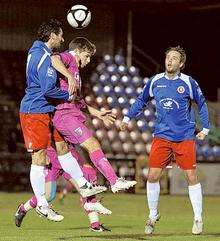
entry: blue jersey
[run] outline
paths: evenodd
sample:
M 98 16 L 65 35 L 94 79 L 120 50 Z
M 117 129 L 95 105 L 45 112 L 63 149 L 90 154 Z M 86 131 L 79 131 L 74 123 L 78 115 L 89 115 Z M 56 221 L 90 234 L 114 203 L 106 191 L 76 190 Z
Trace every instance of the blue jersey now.
M 26 80 L 27 86 L 25 91 L 25 95 L 21 102 L 20 108 L 20 112 L 25 113 L 46 113 L 53 112 L 55 108 L 50 102 L 50 98 L 56 99 L 67 100 L 69 99 L 69 93 L 60 89 L 56 87 L 57 75 L 55 69 L 52 67 L 50 55 L 51 55 L 51 51 L 43 42 L 39 41 L 35 41 L 28 53 L 27 63 L 26 68 Z
M 154 98 L 156 102 L 156 110 L 157 114 L 153 134 L 158 137 L 164 138 L 173 141 L 181 141 L 190 139 L 194 139 L 195 135 L 195 126 L 196 128 L 194 111 L 192 109 L 192 101 L 195 101 L 198 107 L 201 124 L 204 130 L 208 130 L 210 126 L 209 121 L 208 110 L 206 102 L 201 90 L 197 82 L 189 76 L 181 73 L 173 79 L 168 79 L 165 73 L 160 73 L 149 79 L 142 92 L 138 97 L 135 102 L 130 108 L 127 114 L 123 120 L 128 121 L 138 115 L 139 113 L 144 107 L 150 98 Z

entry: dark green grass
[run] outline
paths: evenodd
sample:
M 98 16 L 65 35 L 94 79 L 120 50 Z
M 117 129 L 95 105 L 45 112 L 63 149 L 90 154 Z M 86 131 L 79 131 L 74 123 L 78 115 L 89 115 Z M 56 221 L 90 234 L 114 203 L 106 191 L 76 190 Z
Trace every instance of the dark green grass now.
M 54 208 L 62 213 L 65 217 L 64 221 L 60 223 L 51 222 L 37 216 L 35 212 L 31 211 L 26 217 L 21 228 L 15 227 L 13 217 L 15 211 L 19 202 L 26 200 L 31 195 L 26 193 L 11 194 L 5 193 L 0 193 L 0 240 L 9 241 L 60 241 L 95 240 L 99 241 L 116 240 L 141 240 L 164 241 L 168 240 L 173 241 L 180 240 L 185 241 L 198 240 L 202 240 L 206 241 L 211 240 L 215 241 L 220 240 L 220 197 L 206 197 L 204 200 L 204 220 L 205 226 L 204 235 L 196 236 L 191 235 L 192 219 L 192 213 L 190 204 L 187 197 L 161 196 L 160 201 L 160 212 L 162 216 L 156 227 L 154 235 L 149 237 L 144 234 L 144 226 L 147 214 L 146 201 L 145 195 L 117 194 L 105 194 L 103 203 L 113 211 L 112 216 L 102 216 L 101 221 L 108 227 L 112 229 L 112 232 L 99 233 L 95 233 L 88 230 L 88 221 L 86 216 L 79 205 L 79 198 L 77 194 L 72 194 L 67 197 L 62 206 L 57 199 L 54 203 Z

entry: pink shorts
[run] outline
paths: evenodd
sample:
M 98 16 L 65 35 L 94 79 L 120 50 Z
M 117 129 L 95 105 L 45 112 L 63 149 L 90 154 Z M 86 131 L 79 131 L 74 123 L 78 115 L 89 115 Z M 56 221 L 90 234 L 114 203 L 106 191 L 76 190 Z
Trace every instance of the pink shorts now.
M 71 109 L 65 109 L 63 110 L 57 110 L 53 118 L 53 124 L 54 126 L 65 139 L 67 141 L 73 144 L 80 144 L 87 140 L 88 139 L 93 136 L 92 131 L 91 131 L 86 127 L 84 123 L 86 119 L 86 118 L 82 113 L 79 109 L 79 111 L 77 114 L 75 111 L 71 112 Z

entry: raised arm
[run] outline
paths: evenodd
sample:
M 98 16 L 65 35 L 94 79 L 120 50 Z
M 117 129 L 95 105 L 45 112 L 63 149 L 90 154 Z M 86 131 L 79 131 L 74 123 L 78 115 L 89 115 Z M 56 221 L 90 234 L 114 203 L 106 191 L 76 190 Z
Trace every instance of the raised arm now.
M 87 109 L 89 113 L 90 114 L 102 120 L 106 126 L 108 126 L 114 124 L 115 120 L 116 120 L 116 116 L 114 114 L 113 115 L 111 110 L 104 110 L 102 111 L 98 110 L 91 106 L 87 105 Z
M 53 81 L 57 78 L 57 75 L 54 69 L 51 65 L 51 62 L 50 57 L 47 57 L 41 65 L 38 70 L 38 74 L 40 82 L 41 89 L 44 96 L 46 97 L 58 99 L 69 100 L 70 98 L 70 96 L 68 92 L 66 91 L 64 91 L 56 87 L 55 82 L 57 81 Z
M 58 55 L 52 55 L 51 58 L 52 65 L 56 70 L 67 78 L 68 82 L 68 90 L 70 94 L 74 94 L 72 93 L 76 92 L 76 81 L 71 72 L 67 69 L 62 61 L 60 56 Z

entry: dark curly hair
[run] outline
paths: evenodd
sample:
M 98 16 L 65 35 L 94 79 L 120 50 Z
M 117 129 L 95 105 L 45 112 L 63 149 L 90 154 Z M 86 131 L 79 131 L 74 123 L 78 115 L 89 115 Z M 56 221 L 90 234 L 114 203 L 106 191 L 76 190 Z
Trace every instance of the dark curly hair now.
M 180 55 L 180 62 L 184 64 L 183 65 L 181 69 L 183 69 L 185 66 L 186 58 L 186 54 L 185 50 L 181 47 L 179 46 L 175 46 L 177 47 L 170 47 L 166 50 L 165 55 L 166 55 L 171 51 L 175 51 L 179 53 Z
M 51 33 L 55 33 L 57 35 L 59 34 L 62 26 L 62 23 L 56 19 L 51 19 L 47 22 L 43 22 L 40 26 L 37 33 L 37 39 L 44 42 L 47 42 L 50 38 Z
M 72 40 L 69 44 L 69 50 L 72 51 L 76 49 L 79 49 L 81 51 L 87 51 L 92 55 L 94 55 L 96 51 L 96 46 L 87 39 L 88 38 L 82 37 L 76 37 L 76 38 Z

